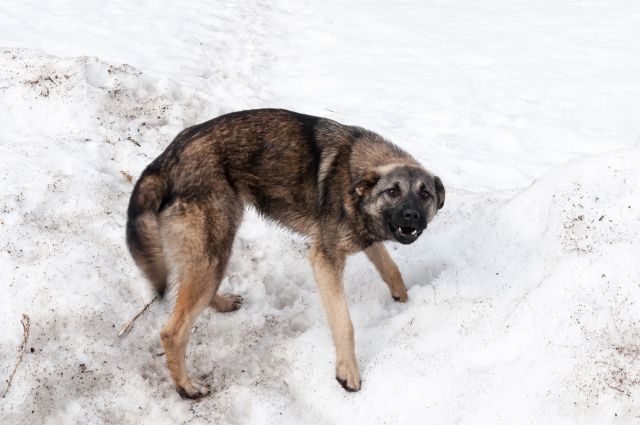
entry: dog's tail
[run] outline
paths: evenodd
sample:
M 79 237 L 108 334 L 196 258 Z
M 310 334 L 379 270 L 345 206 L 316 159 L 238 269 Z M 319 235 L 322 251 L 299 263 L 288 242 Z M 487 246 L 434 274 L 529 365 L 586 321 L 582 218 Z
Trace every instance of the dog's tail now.
M 166 180 L 160 175 L 147 169 L 142 174 L 134 188 L 130 199 L 126 229 L 126 239 L 129 250 L 136 264 L 141 268 L 156 290 L 159 296 L 163 297 L 167 287 L 168 271 L 164 255 L 158 220 L 158 213 L 168 193 Z

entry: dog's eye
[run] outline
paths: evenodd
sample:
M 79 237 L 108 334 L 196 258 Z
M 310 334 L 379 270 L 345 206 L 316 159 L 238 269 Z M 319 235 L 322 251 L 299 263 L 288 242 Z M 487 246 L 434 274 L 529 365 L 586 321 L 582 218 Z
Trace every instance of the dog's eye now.
M 428 200 L 431 196 L 431 195 L 428 191 L 424 190 L 423 190 L 421 192 L 420 190 L 420 195 L 423 200 Z
M 400 192 L 399 190 L 395 188 L 391 188 L 386 191 L 387 195 L 392 198 L 396 198 L 400 196 Z

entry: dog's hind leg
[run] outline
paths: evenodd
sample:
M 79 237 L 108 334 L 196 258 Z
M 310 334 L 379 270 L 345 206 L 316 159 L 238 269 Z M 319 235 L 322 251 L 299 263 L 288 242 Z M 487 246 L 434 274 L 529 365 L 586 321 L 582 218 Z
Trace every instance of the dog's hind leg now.
M 171 317 L 161 332 L 161 338 L 165 351 L 167 365 L 179 393 L 184 397 L 197 398 L 207 394 L 209 390 L 206 384 L 189 376 L 185 363 L 186 350 L 192 326 L 200 312 L 212 301 L 223 277 L 236 231 L 242 215 L 242 207 L 238 200 L 226 198 L 223 206 L 220 200 L 208 200 L 199 202 L 185 203 L 178 201 L 163 214 L 161 226 L 166 249 L 171 262 L 175 267 L 178 281 L 176 301 Z
M 389 289 L 394 300 L 400 302 L 407 302 L 408 298 L 407 291 L 398 267 L 389 254 L 382 242 L 377 242 L 365 249 L 365 253 L 369 259 L 373 264 L 389 288 Z
M 185 363 L 186 350 L 191 330 L 194 323 L 201 310 L 207 305 L 215 290 L 215 283 L 204 277 L 210 274 L 212 268 L 199 266 L 180 274 L 179 283 L 175 305 L 171 317 L 160 334 L 165 351 L 167 365 L 178 391 L 182 397 L 197 398 L 207 394 L 209 390 L 205 383 L 189 376 Z
M 212 307 L 217 311 L 223 313 L 235 311 L 239 309 L 243 301 L 242 297 L 240 295 L 224 293 L 225 294 L 216 293 L 211 300 L 210 305 Z

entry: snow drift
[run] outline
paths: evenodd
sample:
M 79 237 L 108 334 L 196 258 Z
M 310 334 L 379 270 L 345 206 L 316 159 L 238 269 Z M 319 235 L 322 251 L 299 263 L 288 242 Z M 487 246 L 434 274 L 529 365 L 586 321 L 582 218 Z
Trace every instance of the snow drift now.
M 413 246 L 388 245 L 409 286 L 409 304 L 394 303 L 385 286 L 362 254 L 350 258 L 345 278 L 356 334 L 357 352 L 363 376 L 363 390 L 347 395 L 333 379 L 333 349 L 306 258 L 307 242 L 249 214 L 238 235 L 223 290 L 242 294 L 247 302 L 240 311 L 225 316 L 207 310 L 198 321 L 189 347 L 188 362 L 193 371 L 213 385 L 213 395 L 198 402 L 182 401 L 173 388 L 164 364 L 158 333 L 170 310 L 170 302 L 156 303 L 137 321 L 130 335 L 119 339 L 116 332 L 153 294 L 127 255 L 124 241 L 125 209 L 134 179 L 182 127 L 226 111 L 211 106 L 210 100 L 168 79 L 151 78 L 131 66 L 110 64 L 88 57 L 65 59 L 11 48 L 1 53 L 0 102 L 9 109 L 1 119 L 0 270 L 3 277 L 3 306 L 0 318 L 5 330 L 0 338 L 0 372 L 4 378 L 13 364 L 21 336 L 20 314 L 31 316 L 31 333 L 27 352 L 6 398 L 0 402 L 2 423 L 96 423 L 399 423 L 504 423 L 595 424 L 632 423 L 640 418 L 640 264 L 637 257 L 640 226 L 640 149 L 629 149 L 575 160 L 542 176 L 524 190 L 477 194 L 447 186 L 447 204 L 426 233 Z

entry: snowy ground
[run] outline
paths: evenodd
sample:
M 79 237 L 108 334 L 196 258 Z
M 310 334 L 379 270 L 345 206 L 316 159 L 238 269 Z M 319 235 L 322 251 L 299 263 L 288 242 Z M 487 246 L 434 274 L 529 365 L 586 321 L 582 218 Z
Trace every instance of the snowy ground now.
M 2 281 L 0 376 L 5 380 L 14 364 L 22 333 L 20 314 L 31 316 L 31 333 L 26 352 L 7 397 L 0 400 L 0 423 L 426 424 L 635 424 L 640 422 L 640 118 L 640 4 L 634 1 L 440 1 L 300 2 L 291 1 L 187 2 L 8 1 L 0 4 L 0 148 L 0 274 Z M 172 387 L 157 334 L 170 310 L 170 302 L 155 303 L 126 337 L 117 338 L 118 329 L 153 295 L 127 254 L 124 244 L 124 213 L 134 179 L 183 127 L 229 111 L 263 106 L 284 107 L 368 127 L 399 143 L 444 179 L 448 201 L 426 235 L 410 247 L 388 244 L 409 285 L 409 304 L 396 304 L 362 254 L 350 258 L 345 278 L 355 329 L 364 389 L 349 395 L 333 380 L 333 349 L 306 258 L 306 242 L 250 215 L 241 229 L 223 290 L 243 294 L 247 304 L 229 316 L 208 311 L 198 320 L 187 362 L 214 387 L 213 395 L 196 402 L 181 400 Z

